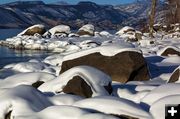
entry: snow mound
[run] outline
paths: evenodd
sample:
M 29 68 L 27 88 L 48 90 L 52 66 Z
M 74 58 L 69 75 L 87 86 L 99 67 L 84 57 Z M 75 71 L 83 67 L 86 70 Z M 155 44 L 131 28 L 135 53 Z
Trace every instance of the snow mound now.
M 158 100 L 151 105 L 150 110 L 151 113 L 153 117 L 153 119 L 165 119 L 165 106 L 169 104 L 173 105 L 177 105 L 180 104 L 180 95 L 178 94 L 176 95 L 172 95 L 164 97 Z
M 172 83 L 174 84 L 165 84 L 158 87 L 154 89 L 144 97 L 144 98 L 140 101 L 145 103 L 151 105 L 158 100 L 162 98 L 167 96 L 179 94 L 180 86 L 180 84 L 176 84 Z
M 55 79 L 51 81 L 49 81 L 41 85 L 38 89 L 43 92 L 51 92 L 55 93 L 62 92 L 62 91 L 64 87 L 68 82 L 70 80 L 75 76 L 79 76 L 90 86 L 93 93 L 92 97 L 93 96 L 104 95 L 109 95 L 109 94 L 104 87 L 104 86 L 108 86 L 111 82 L 111 78 L 107 75 L 101 71 L 96 69 L 92 67 L 86 66 L 78 66 L 73 68 L 72 68 L 62 74 Z
M 98 97 L 96 97 L 79 101 L 74 104 L 74 106 L 80 107 L 82 108 L 96 110 L 100 112 L 102 112 L 108 114 L 121 115 L 125 115 L 135 117 L 141 119 L 150 119 L 150 115 L 146 111 L 142 110 L 142 108 L 138 105 L 137 104 L 127 100 L 119 98 L 114 97 L 100 96 Z M 100 104 L 102 105 L 99 105 Z
M 49 100 L 55 105 L 72 105 L 76 102 L 81 100 L 85 98 L 83 98 L 81 97 L 76 95 L 64 94 L 58 94 L 60 95 L 56 95 L 52 97 L 49 97 Z
M 17 63 L 15 66 L 14 65 L 12 69 L 20 72 L 35 72 L 45 69 L 46 65 L 42 63 L 38 62 L 23 62 L 21 63 Z
M 52 74 L 46 73 L 40 73 L 42 72 L 37 73 L 33 72 L 34 73 L 22 73 L 11 76 L 8 77 L 1 81 L 0 82 L 0 89 L 3 88 L 12 88 L 16 86 L 24 84 L 25 85 L 32 85 L 32 84 L 37 82 L 40 81 L 46 82 L 50 80 L 52 80 L 56 77 Z
M 97 113 L 92 113 L 86 110 L 81 109 L 76 107 L 68 106 L 53 106 L 49 107 L 37 113 L 25 116 L 19 116 L 18 119 L 57 119 L 57 117 L 61 119 L 118 119 L 118 118 L 108 115 Z
M 20 86 L 10 89 L 7 90 L 2 93 L 1 92 L 0 101 L 0 118 L 3 119 L 4 119 L 6 114 L 7 114 L 11 111 L 12 111 L 11 116 L 11 118 L 14 117 L 22 115 L 31 114 L 31 113 L 40 111 L 45 108 L 52 105 L 51 103 L 41 92 L 30 86 L 20 85 L 22 86 Z

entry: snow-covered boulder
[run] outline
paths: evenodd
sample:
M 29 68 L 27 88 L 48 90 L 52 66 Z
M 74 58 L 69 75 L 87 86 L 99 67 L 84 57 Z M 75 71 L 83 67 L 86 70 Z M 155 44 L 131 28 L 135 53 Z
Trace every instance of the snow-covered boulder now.
M 158 51 L 157 53 L 159 56 L 163 56 L 176 55 L 180 56 L 180 49 L 174 46 L 167 46 L 163 48 Z
M 45 69 L 46 65 L 40 62 L 22 62 L 20 63 L 16 63 L 18 64 L 14 65 L 12 69 L 20 72 L 35 72 L 40 71 L 44 69 Z
M 135 32 L 135 29 L 131 27 L 127 26 L 124 27 L 117 32 L 116 35 L 120 35 L 124 34 L 128 32 Z
M 131 44 L 125 43 L 120 44 L 116 43 L 118 44 L 105 45 L 98 47 L 85 50 L 81 51 L 71 54 L 63 56 L 60 57 L 58 62 L 57 58 L 53 59 L 52 60 L 52 57 L 50 62 L 57 62 L 57 64 L 61 65 L 61 73 L 62 73 L 76 66 L 83 65 L 88 65 L 96 68 L 103 71 L 104 72 L 111 76 L 113 81 L 116 81 L 124 83 L 128 81 L 137 80 L 149 80 L 149 75 L 147 65 L 145 60 L 140 51 L 132 46 Z
M 45 26 L 40 24 L 36 24 L 38 25 L 34 25 L 26 29 L 17 35 L 17 36 L 28 35 L 32 36 L 36 34 L 43 35 L 46 31 Z
M 87 49 L 99 46 L 101 45 L 101 43 L 97 41 L 93 40 L 85 40 L 81 42 L 80 41 L 79 46 L 83 49 Z
M 117 35 L 124 39 L 128 41 L 131 41 L 132 42 L 141 40 L 143 35 L 140 31 L 136 31 L 134 28 L 127 26 L 124 27 L 117 32 L 116 31 L 116 35 Z
M 5 119 L 6 115 L 9 114 L 11 119 L 17 116 L 23 115 L 27 115 L 32 113 L 35 112 L 41 111 L 43 109 L 47 108 L 47 107 L 52 105 L 52 103 L 42 93 L 31 86 L 30 86 L 20 85 L 22 86 L 18 86 L 11 89 L 7 89 L 3 91 L 1 91 L 0 102 L 0 119 Z
M 92 24 L 87 24 L 83 26 L 78 30 L 77 34 L 81 36 L 87 35 L 90 36 L 94 36 L 95 28 Z
M 59 25 L 57 26 L 56 26 L 47 31 L 43 36 L 48 37 L 59 37 L 57 36 L 61 37 L 62 35 L 62 38 L 65 34 L 66 36 L 71 33 L 70 27 L 66 25 Z
M 39 72 L 39 73 L 32 72 L 34 73 L 21 73 L 14 75 L 8 77 L 0 81 L 0 89 L 3 88 L 12 88 L 19 85 L 34 85 L 36 88 L 43 83 L 48 81 L 51 80 L 52 80 L 56 77 L 52 74 Z M 39 83 L 39 85 L 36 84 Z
M 106 31 L 102 31 L 98 34 L 100 34 L 100 36 L 103 36 L 108 37 L 113 35 Z
M 71 33 L 67 36 L 70 37 L 79 37 L 79 35 L 75 33 Z
M 143 110 L 140 106 L 133 102 L 123 99 L 114 97 L 100 96 L 99 97 L 89 98 L 90 99 L 81 100 L 73 104 L 75 105 L 72 106 L 75 106 L 87 109 L 94 110 L 104 113 L 114 115 L 120 116 L 121 118 L 121 115 L 128 116 L 132 118 L 145 119 L 151 119 L 151 118 L 150 114 Z M 103 104 L 99 105 L 99 104 L 103 102 Z
M 38 89 L 43 92 L 50 92 L 55 93 L 57 94 L 62 92 L 72 94 L 79 95 L 85 97 L 90 97 L 100 95 L 108 95 L 112 92 L 111 83 L 111 78 L 107 75 L 100 71 L 92 67 L 86 66 L 78 66 L 71 69 L 70 69 L 62 74 L 54 80 L 47 82 L 40 86 Z
M 174 70 L 168 82 L 168 83 L 172 83 L 177 82 L 175 83 L 180 83 L 180 66 Z

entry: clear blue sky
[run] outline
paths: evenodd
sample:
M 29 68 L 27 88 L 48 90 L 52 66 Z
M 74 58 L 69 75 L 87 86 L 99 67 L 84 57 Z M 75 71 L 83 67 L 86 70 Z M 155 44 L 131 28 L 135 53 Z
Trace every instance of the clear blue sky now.
M 58 1 L 65 1 L 69 3 L 74 4 L 78 3 L 80 1 L 90 1 L 100 4 L 120 4 L 129 3 L 133 1 L 136 1 L 134 0 L 41 0 L 44 1 L 46 3 L 50 3 Z M 5 3 L 17 1 L 17 0 L 0 0 L 0 4 L 4 4 Z M 29 1 L 27 0 L 18 0 L 20 1 Z M 34 0 L 29 0 L 32 1 Z

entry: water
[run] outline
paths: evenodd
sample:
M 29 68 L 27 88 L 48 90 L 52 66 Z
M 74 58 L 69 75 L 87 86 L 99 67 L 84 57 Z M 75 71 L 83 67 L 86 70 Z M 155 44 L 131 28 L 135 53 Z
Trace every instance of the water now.
M 27 60 L 34 59 L 41 60 L 50 55 L 51 53 L 44 51 L 39 51 L 23 50 L 24 51 L 15 50 L 0 46 L 0 69 L 4 66 L 8 64 L 22 62 L 29 61 Z M 23 30 L 19 29 L 0 29 L 0 40 L 5 40 L 7 38 L 15 36 L 20 32 Z
M 0 40 L 6 40 L 4 39 L 9 38 L 15 36 L 22 31 L 24 30 L 21 29 L 0 29 Z

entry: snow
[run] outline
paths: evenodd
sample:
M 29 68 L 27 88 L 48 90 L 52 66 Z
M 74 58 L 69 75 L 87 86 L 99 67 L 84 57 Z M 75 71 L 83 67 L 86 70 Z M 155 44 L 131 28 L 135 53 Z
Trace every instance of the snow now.
M 60 117 L 62 119 L 95 119 L 93 118 L 98 119 L 118 119 L 118 118 L 108 115 L 96 113 L 91 113 L 87 111 L 76 107 L 68 106 L 52 106 L 50 107 L 49 107 L 37 113 L 25 116 L 18 116 L 18 119 L 57 119 L 57 117 Z
M 154 119 L 164 119 L 165 117 L 165 106 L 169 104 L 173 105 L 177 105 L 180 104 L 180 95 L 178 94 L 174 95 L 172 95 L 164 97 L 158 100 L 151 105 L 150 110 L 151 113 Z
M 113 97 L 107 96 L 109 97 L 103 96 L 99 97 L 96 97 L 88 99 L 85 99 L 81 101 L 74 103 L 74 107 L 75 106 L 88 109 L 96 110 L 107 114 L 122 115 L 127 115 L 141 119 L 150 119 L 151 117 L 146 111 L 142 110 L 140 106 L 135 103 L 132 102 L 124 99 Z M 103 105 L 98 105 L 99 103 L 103 103 Z
M 56 95 L 52 97 L 49 97 L 49 100 L 55 105 L 72 105 L 76 102 L 85 99 L 83 97 L 74 95 L 66 94 L 58 94 L 60 95 Z
M 85 82 L 90 86 L 93 93 L 93 96 L 105 95 L 109 95 L 107 91 L 105 90 L 104 86 L 108 86 L 109 83 L 111 83 L 111 78 L 107 75 L 102 72 L 101 71 L 89 66 L 79 66 L 72 68 L 67 71 L 63 73 L 55 79 L 51 81 L 49 81 L 41 85 L 38 89 L 43 92 L 46 92 L 51 93 L 49 92 L 55 93 L 62 92 L 63 88 L 68 82 L 70 80 L 75 76 L 79 76 L 84 79 Z
M 29 86 L 22 85 L 17 87 L 9 89 L 8 90 L 1 93 L 0 102 L 0 118 L 3 119 L 4 119 L 5 115 L 6 114 L 10 111 L 12 111 L 11 117 L 15 117 L 20 115 L 24 115 L 39 111 L 46 108 L 47 107 L 52 105 L 50 101 L 39 91 L 34 88 L 33 88 L 30 86 Z
M 0 89 L 3 88 L 11 88 L 15 87 L 19 85 L 31 85 L 36 82 L 39 81 L 48 82 L 46 81 L 52 80 L 56 77 L 52 74 L 40 72 L 32 72 L 30 73 L 21 73 L 14 75 L 8 77 L 0 81 Z
M 44 69 L 45 67 L 45 65 L 39 62 L 38 63 L 34 62 L 27 62 L 23 63 L 24 62 L 20 63 L 19 63 L 14 66 L 13 65 L 13 70 L 15 70 L 21 72 L 36 72 Z
M 164 97 L 172 95 L 178 95 L 179 93 L 180 88 L 180 84 L 166 84 L 162 85 L 154 89 L 144 97 L 144 98 L 140 101 L 145 103 L 151 105 L 158 100 Z
M 102 37 L 103 36 L 109 37 L 113 35 L 106 31 L 102 31 L 99 33 Z

